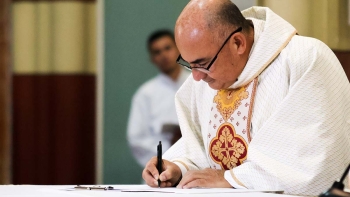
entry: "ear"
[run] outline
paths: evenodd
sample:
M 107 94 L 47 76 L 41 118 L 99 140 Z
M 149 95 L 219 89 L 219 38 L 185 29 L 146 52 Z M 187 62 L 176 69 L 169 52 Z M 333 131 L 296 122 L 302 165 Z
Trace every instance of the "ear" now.
M 240 55 L 244 54 L 247 48 L 247 40 L 246 36 L 242 33 L 239 32 L 232 36 L 231 42 L 233 42 L 233 47 L 234 45 L 237 51 L 238 55 Z

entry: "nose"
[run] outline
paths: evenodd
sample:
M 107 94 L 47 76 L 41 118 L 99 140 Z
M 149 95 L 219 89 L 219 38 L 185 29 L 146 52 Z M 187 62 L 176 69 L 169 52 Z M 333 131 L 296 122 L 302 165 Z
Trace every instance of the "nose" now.
M 207 74 L 197 70 L 198 69 L 192 69 L 192 75 L 194 79 L 194 80 L 199 81 L 206 77 Z

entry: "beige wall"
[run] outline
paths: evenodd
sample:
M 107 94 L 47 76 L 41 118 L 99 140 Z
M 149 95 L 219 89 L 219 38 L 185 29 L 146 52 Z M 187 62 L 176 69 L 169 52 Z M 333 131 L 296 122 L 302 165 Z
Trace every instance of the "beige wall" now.
M 314 37 L 321 40 L 334 50 L 350 50 L 350 26 L 348 23 L 348 17 L 349 9 L 348 0 L 277 0 L 257 0 L 258 6 L 266 6 L 272 9 L 276 13 L 289 22 L 298 30 L 299 34 L 306 36 Z
M 53 2 L 40 1 L 35 3 L 34 2 L 15 2 L 12 7 L 13 29 L 14 72 L 23 74 L 36 73 L 44 74 L 47 73 L 95 73 L 96 67 L 96 4 L 92 2 L 69 1 L 65 2 L 61 1 Z

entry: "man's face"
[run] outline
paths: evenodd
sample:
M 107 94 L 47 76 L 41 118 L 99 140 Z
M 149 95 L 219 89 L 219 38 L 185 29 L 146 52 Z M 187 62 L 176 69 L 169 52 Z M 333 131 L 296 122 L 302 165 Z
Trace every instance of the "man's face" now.
M 203 81 L 207 82 L 210 87 L 217 90 L 221 89 L 225 89 L 232 85 L 235 82 L 242 71 L 242 69 L 239 65 L 240 58 L 237 54 L 237 45 L 235 44 L 234 37 L 236 35 L 233 35 L 228 42 L 227 42 L 218 55 L 216 60 L 210 68 L 209 73 L 205 73 L 196 69 L 192 69 L 193 78 L 197 81 L 203 80 Z M 201 33 L 194 37 L 177 37 L 176 41 L 182 56 L 184 60 L 190 63 L 192 67 L 202 66 L 202 67 L 206 68 L 213 58 L 218 51 L 220 47 L 226 38 L 222 38 L 222 43 L 214 43 L 213 40 L 212 34 L 208 33 Z
M 169 73 L 176 69 L 179 65 L 176 62 L 177 57 L 179 56 L 179 52 L 174 42 L 171 37 L 167 36 L 163 36 L 153 42 L 150 46 L 150 54 L 152 62 L 156 65 L 159 70 L 164 73 Z

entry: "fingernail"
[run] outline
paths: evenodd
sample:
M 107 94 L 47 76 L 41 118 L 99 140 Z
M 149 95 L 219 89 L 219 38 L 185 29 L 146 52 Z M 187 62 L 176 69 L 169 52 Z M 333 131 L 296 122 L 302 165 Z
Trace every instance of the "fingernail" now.
M 188 189 L 188 187 L 186 185 L 181 188 L 185 189 Z
M 157 180 L 160 178 L 157 176 L 154 177 L 156 181 Z
M 154 184 L 158 186 L 158 181 L 154 181 Z

